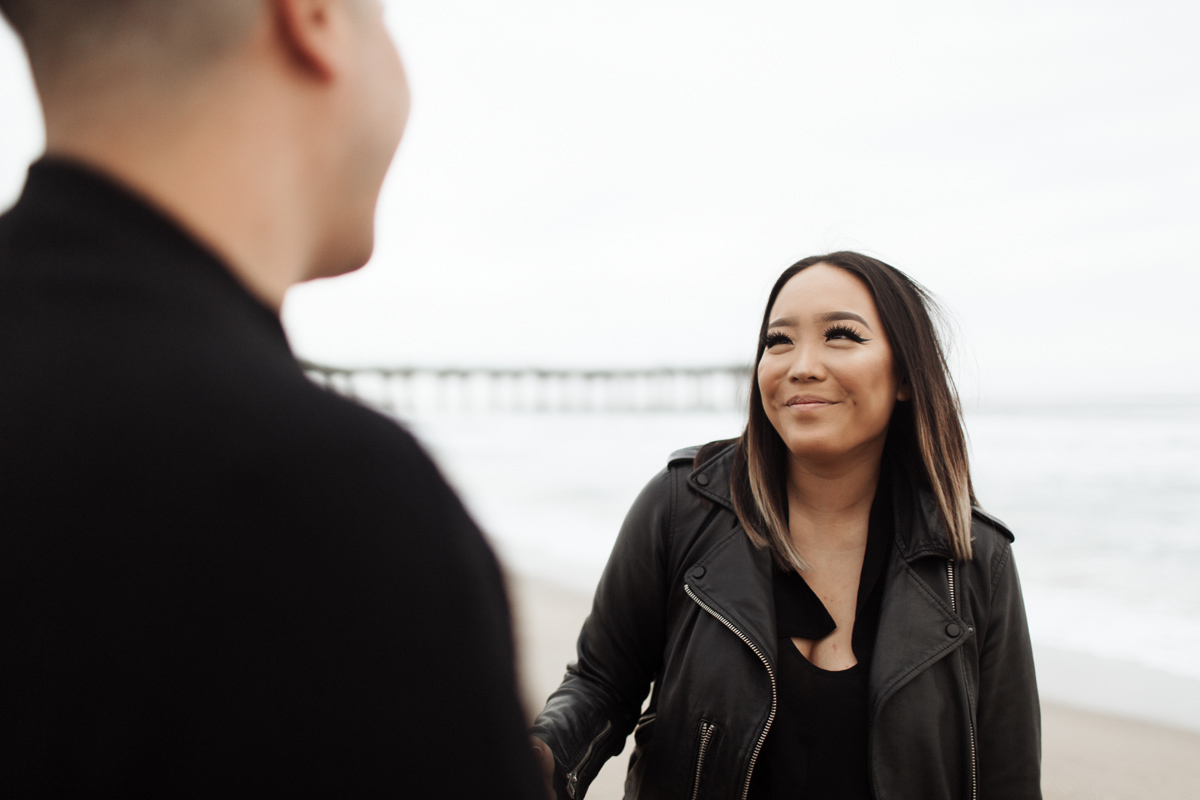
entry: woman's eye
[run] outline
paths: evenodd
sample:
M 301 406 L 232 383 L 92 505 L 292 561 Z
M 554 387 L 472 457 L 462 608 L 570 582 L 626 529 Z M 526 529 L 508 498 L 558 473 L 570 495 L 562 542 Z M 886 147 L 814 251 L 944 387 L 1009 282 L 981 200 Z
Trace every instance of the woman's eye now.
M 789 345 L 793 344 L 792 339 L 786 334 L 779 332 L 774 332 L 766 334 L 765 345 L 766 349 L 770 349 L 778 345 Z
M 853 329 L 843 325 L 835 325 L 825 331 L 824 335 L 827 341 L 832 340 L 849 340 L 859 343 L 863 343 L 870 340 L 863 337 Z

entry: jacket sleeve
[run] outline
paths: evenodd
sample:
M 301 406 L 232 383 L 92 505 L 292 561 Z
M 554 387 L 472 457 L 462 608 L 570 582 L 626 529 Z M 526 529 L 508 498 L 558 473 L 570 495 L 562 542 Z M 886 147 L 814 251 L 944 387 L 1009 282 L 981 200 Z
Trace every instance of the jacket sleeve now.
M 562 684 L 549 698 L 530 731 L 548 744 L 556 760 L 555 788 L 559 796 L 579 800 L 606 760 L 618 754 L 636 723 L 642 703 L 659 668 L 664 645 L 671 527 L 680 473 L 667 469 L 655 477 L 640 494 L 628 513 L 597 588 L 591 613 L 583 625 L 577 644 L 577 660 L 569 664 Z
M 978 784 L 980 800 L 1041 798 L 1040 779 L 1041 740 L 1039 703 L 1032 650 L 1019 579 L 1010 547 L 1005 546 L 996 554 L 992 577 L 991 605 L 979 655 L 978 744 Z

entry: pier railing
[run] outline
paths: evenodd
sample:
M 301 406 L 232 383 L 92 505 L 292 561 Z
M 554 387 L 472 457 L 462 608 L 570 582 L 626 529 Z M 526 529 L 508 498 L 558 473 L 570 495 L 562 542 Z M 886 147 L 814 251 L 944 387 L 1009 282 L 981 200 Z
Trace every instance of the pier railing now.
M 744 407 L 750 370 L 747 366 L 676 367 L 613 369 L 475 368 L 391 367 L 349 368 L 301 362 L 306 372 L 314 381 L 392 414 L 428 411 L 597 412 L 735 410 Z

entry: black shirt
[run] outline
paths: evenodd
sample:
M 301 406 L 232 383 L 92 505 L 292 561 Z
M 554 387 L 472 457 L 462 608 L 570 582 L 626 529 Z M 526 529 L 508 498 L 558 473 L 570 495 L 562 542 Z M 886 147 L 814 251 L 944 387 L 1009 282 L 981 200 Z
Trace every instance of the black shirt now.
M 62 161 L 34 164 L 19 203 L 0 218 L 0 712 L 0 796 L 175 797 L 255 796 L 541 797 L 517 697 L 508 609 L 498 564 L 476 527 L 420 447 L 396 423 L 311 384 L 296 364 L 277 316 L 248 293 L 216 258 L 146 203 L 99 175 Z
M 890 480 L 881 475 L 870 515 L 867 546 L 859 584 L 852 645 L 858 664 L 844 671 L 828 671 L 811 664 L 796 648 L 790 638 L 823 639 L 837 628 L 833 618 L 800 574 L 775 568 L 773 573 L 778 641 L 777 712 L 752 779 L 751 797 L 757 800 L 871 800 L 867 758 L 867 677 L 877 632 L 883 587 L 882 574 L 893 534 L 892 494 Z

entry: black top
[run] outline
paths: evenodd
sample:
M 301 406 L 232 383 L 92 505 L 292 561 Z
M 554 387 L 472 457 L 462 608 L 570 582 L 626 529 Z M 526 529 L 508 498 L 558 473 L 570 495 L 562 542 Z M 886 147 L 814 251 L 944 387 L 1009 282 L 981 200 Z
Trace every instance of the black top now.
M 217 259 L 149 205 L 97 174 L 61 161 L 34 164 L 22 197 L 0 223 L 0 675 L 0 796 L 176 797 L 271 796 L 541 797 L 517 699 L 508 608 L 497 563 L 473 522 L 413 438 L 388 419 L 313 385 L 296 365 L 278 318 L 246 291 Z
M 859 584 L 852 645 L 858 664 L 844 671 L 829 671 L 816 667 L 796 649 L 791 637 L 819 640 L 836 630 L 834 619 L 799 573 L 774 569 L 773 579 L 778 639 L 777 712 L 753 775 L 751 797 L 757 800 L 871 800 L 867 758 L 868 731 L 867 676 L 877 634 L 883 588 L 882 573 L 888 554 L 894 526 L 890 482 L 884 475 L 880 481 L 870 515 L 867 546 Z

